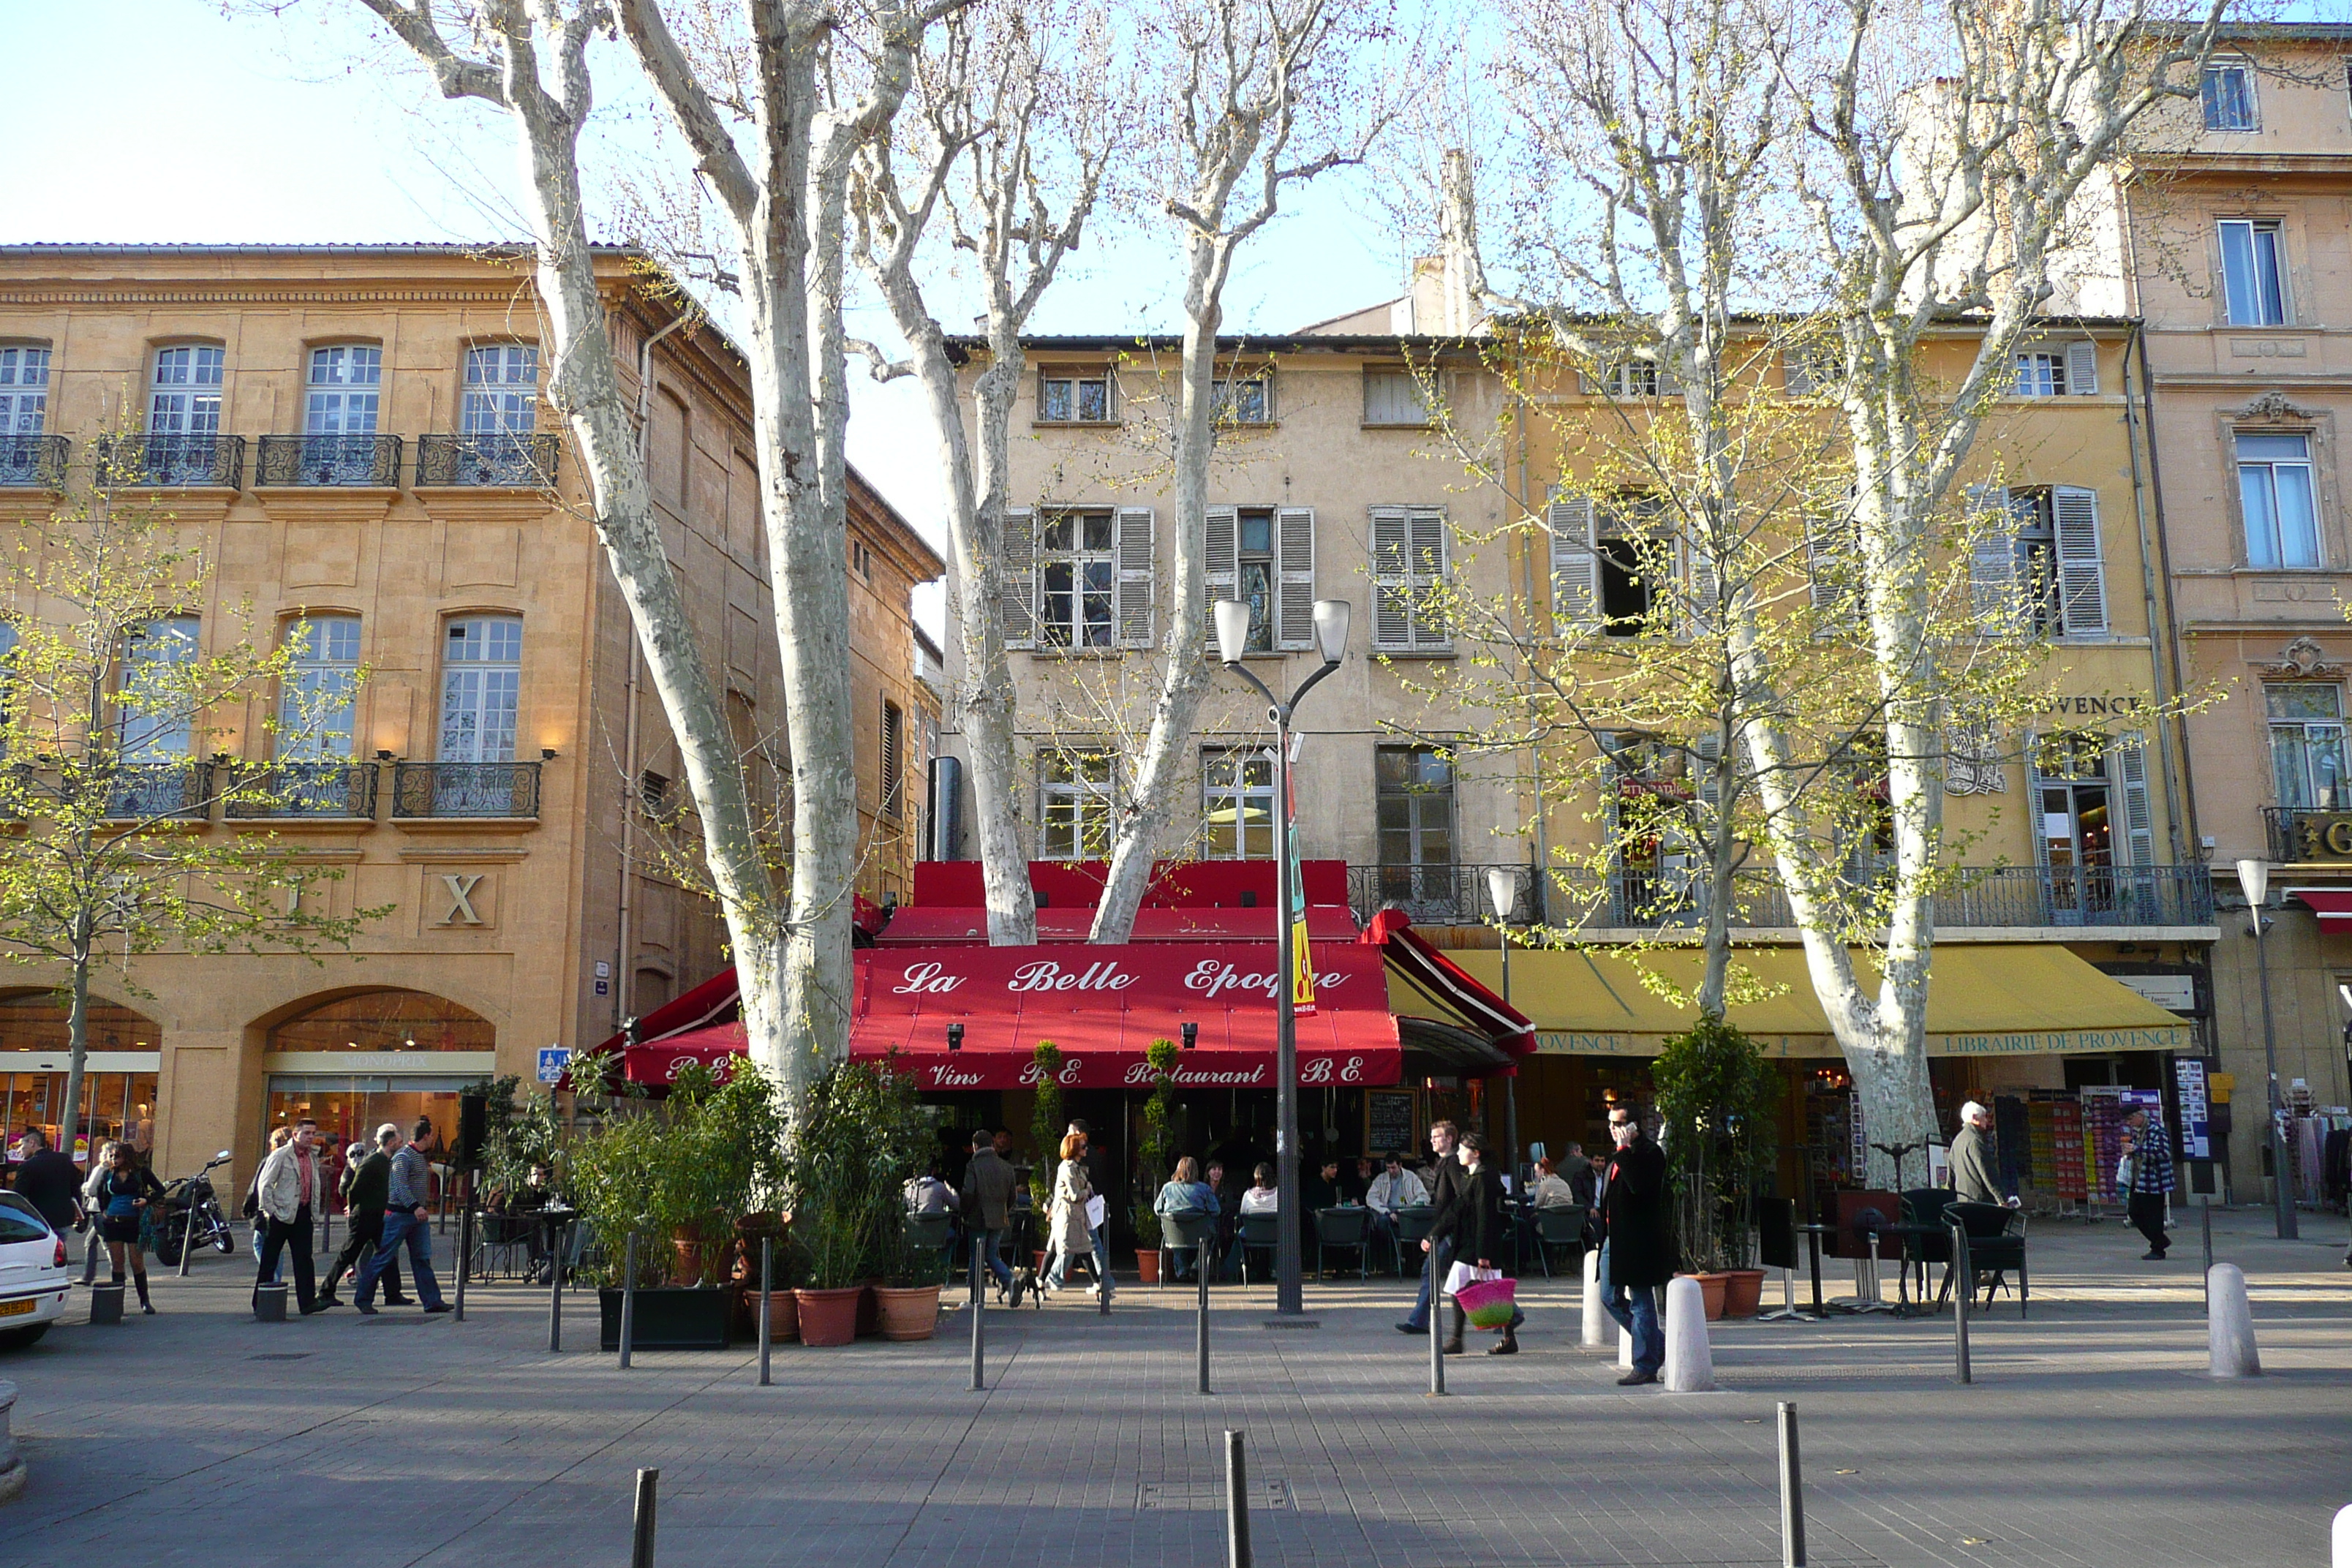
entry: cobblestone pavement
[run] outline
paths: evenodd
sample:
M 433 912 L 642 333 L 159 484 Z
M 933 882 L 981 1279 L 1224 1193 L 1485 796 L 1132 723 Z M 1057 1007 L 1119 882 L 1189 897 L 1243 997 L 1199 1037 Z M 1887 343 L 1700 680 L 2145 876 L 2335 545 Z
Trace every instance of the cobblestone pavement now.
M 1617 1389 L 1613 1356 L 1577 1349 L 1577 1285 L 1528 1280 L 1526 1354 L 1451 1360 L 1447 1399 L 1426 1397 L 1426 1346 L 1389 1328 L 1410 1294 L 1390 1280 L 1309 1287 L 1310 1330 L 1269 1331 L 1270 1289 L 1217 1292 L 1213 1398 L 1194 1393 L 1190 1295 L 1129 1288 L 1108 1320 L 1075 1304 L 990 1316 L 989 1392 L 967 1392 L 967 1318 L 954 1311 L 930 1343 L 778 1350 L 766 1390 L 751 1352 L 644 1354 L 627 1373 L 591 1349 L 593 1302 L 567 1297 L 567 1352 L 546 1354 L 544 1291 L 477 1287 L 463 1325 L 403 1310 L 260 1326 L 246 1314 L 242 1261 L 207 1257 L 189 1281 L 157 1278 L 158 1315 L 110 1329 L 67 1326 L 0 1365 L 22 1388 L 15 1425 L 33 1468 L 27 1495 L 0 1513 L 0 1563 L 106 1558 L 138 1564 L 603 1564 L 626 1562 L 633 1469 L 661 1468 L 660 1562 L 715 1568 L 744 1564 L 1216 1564 L 1223 1560 L 1220 1430 L 1247 1432 L 1256 1559 L 1264 1563 L 1644 1565 L 1778 1563 L 1773 1403 L 1793 1399 L 1801 1414 L 1812 1562 L 1824 1564 L 2314 1564 L 2325 1562 L 2329 1517 L 2352 1497 L 2352 1288 L 2342 1220 L 2305 1215 L 2303 1245 L 2268 1240 L 2266 1214 L 2239 1211 L 2217 1223 L 2217 1252 L 2249 1270 L 2266 1376 L 2226 1384 L 2205 1378 L 2195 1229 L 2178 1237 L 2172 1263 L 2140 1264 L 2138 1237 L 2119 1225 L 2037 1224 L 2032 1318 L 2009 1300 L 1975 1321 L 1975 1385 L 1951 1382 L 1951 1320 L 1715 1324 L 1717 1394 Z

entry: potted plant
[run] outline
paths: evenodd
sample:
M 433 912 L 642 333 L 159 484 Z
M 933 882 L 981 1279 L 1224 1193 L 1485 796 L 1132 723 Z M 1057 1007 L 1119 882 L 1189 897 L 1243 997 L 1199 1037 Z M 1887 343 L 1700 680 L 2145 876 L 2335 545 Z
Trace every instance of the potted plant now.
M 1155 1205 L 1158 1191 L 1168 1178 L 1169 1158 L 1173 1146 L 1172 1127 L 1175 1069 L 1180 1050 L 1172 1040 L 1154 1039 L 1146 1055 L 1152 1075 L 1152 1089 L 1144 1105 L 1144 1130 L 1139 1151 L 1140 1175 L 1139 1200 L 1131 1208 L 1131 1218 L 1136 1238 L 1136 1260 L 1139 1283 L 1155 1286 L 1159 1280 L 1161 1226 Z
M 1689 1032 L 1671 1038 L 1653 1067 L 1684 1261 L 1699 1280 L 1709 1317 L 1753 1315 L 1760 1300 L 1763 1272 L 1752 1267 L 1753 1235 L 1749 1221 L 1757 1183 L 1773 1156 L 1779 1080 L 1750 1037 L 1718 1016 L 1703 1016 Z
M 874 1289 L 882 1337 L 894 1342 L 929 1340 L 936 1331 L 941 1290 L 950 1267 L 945 1251 L 902 1241 L 898 1258 L 883 1284 Z
M 1050 1210 L 1058 1160 L 1058 1149 L 1066 1126 L 1063 1112 L 1064 1100 L 1059 1075 L 1064 1062 L 1060 1048 L 1050 1040 L 1041 1040 L 1032 1053 L 1036 1079 L 1030 1130 L 1033 1154 L 1029 1185 L 1035 1213 L 1042 1217 Z
M 885 1063 L 835 1063 L 812 1089 L 791 1133 L 794 1236 L 805 1248 L 807 1283 L 795 1289 L 802 1342 L 812 1346 L 848 1343 L 858 1332 L 860 1302 L 868 1282 L 895 1267 L 903 1246 L 906 1184 L 923 1156 L 926 1128 L 917 1106 L 914 1083 Z
M 597 1134 L 578 1140 L 570 1151 L 570 1184 L 578 1208 L 603 1243 L 604 1272 L 600 1297 L 605 1348 L 617 1348 L 627 1236 L 638 1236 L 634 1342 L 636 1348 L 724 1348 L 731 1342 L 736 1289 L 735 1221 L 743 1215 L 774 1208 L 784 1189 L 783 1122 L 779 1097 L 766 1076 L 744 1065 L 723 1082 L 703 1067 L 684 1068 L 661 1102 L 641 1099 L 617 1103 Z

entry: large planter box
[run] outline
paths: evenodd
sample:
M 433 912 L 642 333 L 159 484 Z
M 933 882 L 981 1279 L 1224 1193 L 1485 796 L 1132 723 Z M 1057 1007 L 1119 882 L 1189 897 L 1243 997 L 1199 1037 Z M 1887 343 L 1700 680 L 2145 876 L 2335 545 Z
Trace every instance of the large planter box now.
M 734 1291 L 724 1288 L 660 1287 L 635 1290 L 633 1351 L 726 1349 L 731 1345 Z M 617 1288 L 604 1288 L 599 1290 L 601 1350 L 618 1351 L 623 1291 Z

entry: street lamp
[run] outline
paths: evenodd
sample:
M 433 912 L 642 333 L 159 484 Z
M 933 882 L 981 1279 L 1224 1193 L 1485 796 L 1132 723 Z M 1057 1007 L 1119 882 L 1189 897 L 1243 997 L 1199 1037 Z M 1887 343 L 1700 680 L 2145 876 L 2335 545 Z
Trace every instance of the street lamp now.
M 1346 651 L 1351 605 L 1347 600 L 1326 599 L 1314 602 L 1312 616 L 1316 642 L 1323 661 L 1286 699 L 1280 698 L 1242 662 L 1247 650 L 1252 611 L 1250 602 L 1235 599 L 1217 602 L 1213 608 L 1220 659 L 1265 698 L 1276 733 L 1276 773 L 1277 894 L 1276 903 L 1277 961 L 1277 1314 L 1302 1314 L 1300 1196 L 1292 912 L 1296 900 L 1290 849 L 1293 826 L 1289 777 L 1290 723 L 1298 703 L 1315 685 L 1339 667 Z
M 2263 916 L 2270 868 L 2266 860 L 2244 858 L 2236 862 L 2237 875 L 2248 902 L 2256 950 L 2268 1085 L 2268 1102 L 2277 1238 L 2298 1239 L 2299 1228 L 2290 1179 L 2282 1096 L 2276 1055 L 2274 1027 L 2264 937 L 2267 921 Z
M 1511 1000 L 1509 922 L 1518 898 L 1518 871 L 1511 866 L 1490 866 L 1486 871 L 1487 889 L 1498 926 L 1502 971 L 1502 999 L 1507 1006 Z M 1504 1078 L 1506 1135 L 1508 1166 L 1514 1187 L 1523 1187 L 1516 1103 L 1516 1072 Z

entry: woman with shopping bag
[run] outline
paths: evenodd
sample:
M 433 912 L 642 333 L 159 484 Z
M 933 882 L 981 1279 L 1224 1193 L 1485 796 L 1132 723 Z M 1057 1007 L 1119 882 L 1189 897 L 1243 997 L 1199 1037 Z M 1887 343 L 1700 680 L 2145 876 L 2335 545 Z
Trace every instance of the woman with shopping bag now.
M 1468 1173 L 1463 1200 L 1443 1215 L 1433 1230 L 1432 1242 L 1452 1237 L 1455 1261 L 1447 1277 L 1446 1289 L 1453 1299 L 1450 1335 L 1443 1348 L 1447 1354 L 1462 1354 L 1465 1320 L 1482 1329 L 1500 1331 L 1502 1339 L 1487 1354 L 1517 1354 L 1516 1327 L 1521 1320 L 1515 1302 L 1515 1285 L 1504 1266 L 1510 1258 L 1511 1232 L 1501 1177 L 1487 1160 L 1486 1142 L 1481 1134 L 1469 1133 L 1461 1140 L 1458 1156 Z

